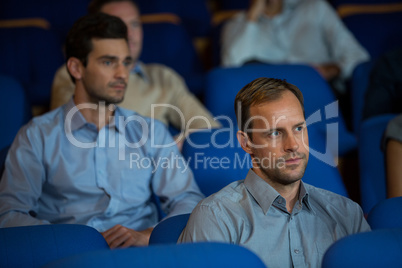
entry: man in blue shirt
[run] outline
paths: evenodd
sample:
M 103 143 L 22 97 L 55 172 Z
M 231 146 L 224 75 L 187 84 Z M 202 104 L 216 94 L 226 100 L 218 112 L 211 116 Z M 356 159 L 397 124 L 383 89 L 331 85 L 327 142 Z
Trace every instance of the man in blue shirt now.
M 158 210 L 152 199 L 153 194 L 158 196 L 163 210 L 168 216 L 190 212 L 203 197 L 196 184 L 186 162 L 182 158 L 171 136 L 160 122 L 140 115 L 135 112 L 120 108 L 115 105 L 123 100 L 133 59 L 130 55 L 127 40 L 127 28 L 123 21 L 116 17 L 100 13 L 81 18 L 74 25 L 68 35 L 65 45 L 68 71 L 75 84 L 75 94 L 67 104 L 49 113 L 35 118 L 20 130 L 11 147 L 5 163 L 5 169 L 0 184 L 0 227 L 62 223 L 85 224 L 94 227 L 102 233 L 111 248 L 146 245 L 153 227 L 158 221 Z
M 200 202 L 192 213 L 186 227 L 179 238 L 179 242 L 217 241 L 243 245 L 256 253 L 268 267 L 321 267 L 322 258 L 327 248 L 335 241 L 347 235 L 370 230 L 359 205 L 344 197 L 322 189 L 317 188 L 302 182 L 309 156 L 308 137 L 304 113 L 303 96 L 297 87 L 282 80 L 269 78 L 258 78 L 247 85 L 236 95 L 235 104 L 240 129 L 236 135 L 243 149 L 250 154 L 253 165 L 245 179 L 231 184 Z

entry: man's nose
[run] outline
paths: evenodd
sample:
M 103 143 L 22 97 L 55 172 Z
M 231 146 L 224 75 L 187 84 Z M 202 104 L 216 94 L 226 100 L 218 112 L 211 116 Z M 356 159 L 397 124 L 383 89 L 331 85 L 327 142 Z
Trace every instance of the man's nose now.
M 292 134 L 287 136 L 284 145 L 284 150 L 288 152 L 294 152 L 298 150 L 299 146 L 299 141 L 296 136 Z
M 115 76 L 116 78 L 127 79 L 128 75 L 129 75 L 129 71 L 127 67 L 123 64 L 118 64 L 117 68 L 116 66 Z

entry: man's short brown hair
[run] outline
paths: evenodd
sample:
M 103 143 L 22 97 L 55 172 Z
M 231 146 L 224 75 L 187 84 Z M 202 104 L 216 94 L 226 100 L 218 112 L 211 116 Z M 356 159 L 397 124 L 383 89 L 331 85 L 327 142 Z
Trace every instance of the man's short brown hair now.
M 299 89 L 294 85 L 289 83 L 282 79 L 266 78 L 264 77 L 256 79 L 249 83 L 245 86 L 237 93 L 234 106 L 239 128 L 244 132 L 246 131 L 246 127 L 251 129 L 252 125 L 252 122 L 248 122 L 250 115 L 250 107 L 252 106 L 261 104 L 266 102 L 273 101 L 280 99 L 285 91 L 290 91 L 296 96 L 300 103 L 303 112 L 303 116 L 305 116 L 304 103 L 303 95 Z

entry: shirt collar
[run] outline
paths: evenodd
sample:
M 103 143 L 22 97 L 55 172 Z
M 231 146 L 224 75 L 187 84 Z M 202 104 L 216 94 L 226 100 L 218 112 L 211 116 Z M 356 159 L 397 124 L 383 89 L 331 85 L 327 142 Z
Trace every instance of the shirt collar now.
M 309 201 L 309 195 L 308 191 L 305 186 L 305 185 L 302 180 L 300 186 L 299 198 L 299 202 L 305 204 L 306 209 L 312 212 L 313 213 L 315 213 Z
M 280 195 L 274 188 L 261 178 L 251 169 L 250 169 L 245 179 L 244 183 L 247 189 L 262 209 L 264 214 L 266 214 L 273 203 Z M 300 186 L 299 198 L 300 202 L 304 203 L 308 210 L 312 211 L 311 205 L 310 205 L 308 196 L 308 192 L 302 180 Z
M 77 109 L 80 109 L 76 106 L 72 97 L 64 106 L 64 122 L 72 121 L 71 122 L 71 131 L 74 131 L 81 128 L 87 124 L 92 125 L 96 128 L 94 125 L 86 121 L 86 120 L 79 110 Z M 118 132 L 120 132 L 119 126 L 118 125 L 120 124 L 116 124 L 116 120 L 119 120 L 120 116 L 123 116 L 122 112 L 120 107 L 116 105 L 115 107 L 114 120 L 110 121 L 108 127 L 110 128 L 115 127 Z

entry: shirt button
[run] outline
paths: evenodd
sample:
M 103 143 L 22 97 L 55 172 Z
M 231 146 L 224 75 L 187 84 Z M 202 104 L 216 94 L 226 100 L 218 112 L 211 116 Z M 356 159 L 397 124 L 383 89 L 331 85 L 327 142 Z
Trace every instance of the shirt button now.
M 282 200 L 280 198 L 278 201 L 279 204 L 282 204 Z
M 297 249 L 296 249 L 293 251 L 297 254 L 299 254 L 299 250 Z

